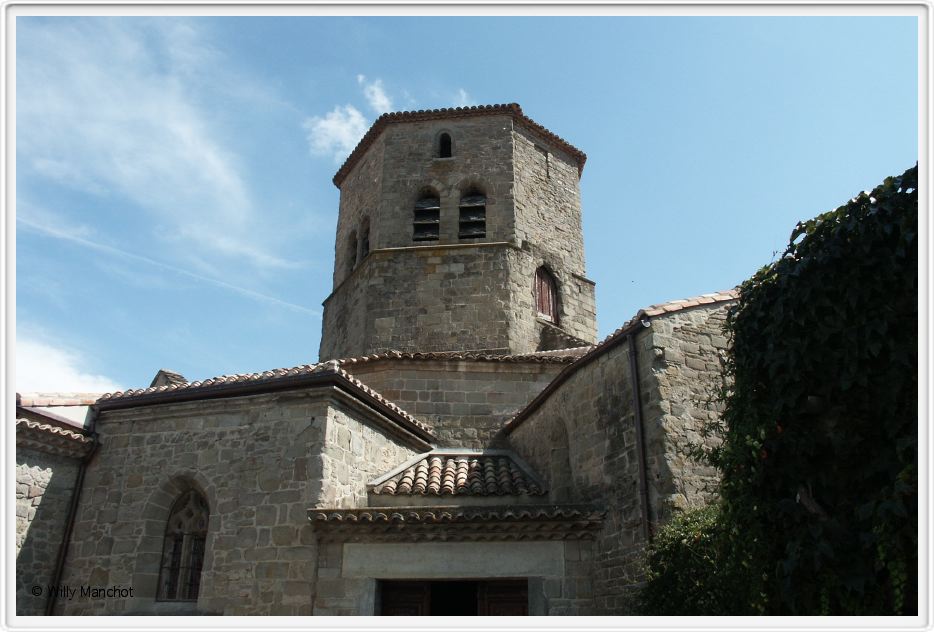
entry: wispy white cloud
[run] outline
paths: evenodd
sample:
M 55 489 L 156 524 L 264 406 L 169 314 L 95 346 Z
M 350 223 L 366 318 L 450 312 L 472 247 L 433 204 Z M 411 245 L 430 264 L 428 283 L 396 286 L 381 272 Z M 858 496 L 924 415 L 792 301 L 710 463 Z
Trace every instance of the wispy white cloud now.
M 461 107 L 469 106 L 477 104 L 475 100 L 467 93 L 465 89 L 459 88 L 454 100 L 456 106 Z
M 336 163 L 341 162 L 353 149 L 362 137 L 368 126 L 368 122 L 361 112 L 351 105 L 336 107 L 323 117 L 314 116 L 305 120 L 302 127 L 306 130 L 311 152 L 315 155 L 331 155 Z
M 156 236 L 178 245 L 178 251 L 195 250 L 208 257 L 237 258 L 260 268 L 288 267 L 273 246 L 257 238 L 263 220 L 254 203 L 241 161 L 226 141 L 207 99 L 202 98 L 204 83 L 221 68 L 231 67 L 192 22 L 177 20 L 150 20 L 96 19 L 76 21 L 18 22 L 17 97 L 17 146 L 21 168 L 47 181 L 89 194 L 127 200 L 127 206 L 147 212 L 159 227 Z M 247 82 L 224 81 L 221 86 Z
M 356 77 L 358 82 L 363 88 L 364 95 L 370 107 L 378 114 L 392 111 L 393 107 L 392 101 L 386 93 L 381 78 L 368 82 L 364 75 L 360 74 Z
M 147 264 L 205 283 L 233 292 L 251 299 L 268 303 L 316 316 L 321 316 L 319 311 L 289 302 L 215 278 L 196 273 L 173 265 L 85 238 L 72 233 L 66 232 L 59 228 L 42 224 L 23 217 L 17 217 L 17 225 L 54 238 L 66 241 L 100 252 L 114 256 Z
M 121 386 L 109 377 L 95 373 L 86 367 L 86 361 L 78 351 L 26 335 L 19 334 L 16 340 L 16 373 L 15 378 L 16 390 L 20 392 L 93 392 L 98 393 L 122 390 Z

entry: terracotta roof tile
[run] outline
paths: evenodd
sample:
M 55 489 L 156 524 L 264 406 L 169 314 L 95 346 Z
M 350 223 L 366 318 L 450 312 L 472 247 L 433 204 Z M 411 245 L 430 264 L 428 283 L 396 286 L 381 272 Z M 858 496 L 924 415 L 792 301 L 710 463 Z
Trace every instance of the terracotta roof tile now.
M 342 366 L 349 366 L 384 360 L 412 360 L 416 361 L 445 360 L 481 361 L 515 363 L 530 363 L 557 364 L 570 363 L 588 351 L 592 347 L 578 347 L 544 352 L 536 352 L 524 354 L 507 354 L 503 355 L 453 351 L 439 352 L 410 352 L 390 351 L 365 356 L 337 359 L 338 364 Z
M 29 407 L 74 406 L 89 406 L 94 404 L 101 397 L 101 393 L 44 392 L 43 392 L 37 392 L 33 393 L 17 393 L 17 405 Z
M 357 162 L 379 135 L 389 124 L 403 122 L 414 122 L 432 120 L 497 115 L 509 115 L 519 124 L 537 133 L 571 155 L 577 163 L 579 174 L 582 172 L 587 155 L 568 142 L 526 116 L 517 103 L 488 105 L 399 112 L 382 114 L 369 129 L 332 179 L 338 188 Z
M 204 393 L 226 386 L 249 384 L 267 384 L 299 376 L 332 374 L 339 375 L 356 388 L 379 402 L 383 406 L 395 413 L 417 428 L 430 435 L 432 430 L 426 425 L 340 367 L 336 360 L 316 364 L 277 369 L 248 374 L 225 375 L 200 381 L 121 391 L 102 395 L 99 399 L 99 403 L 122 401 L 130 401 L 146 396 L 181 392 Z
M 427 508 L 383 507 L 344 509 L 312 509 L 308 511 L 309 519 L 315 523 L 333 522 L 346 524 L 385 523 L 447 523 L 476 521 L 480 522 L 570 519 L 582 519 L 601 520 L 605 514 L 603 510 L 589 506 L 535 505 L 504 508 L 468 508 L 446 507 Z
M 77 458 L 85 456 L 91 449 L 94 442 L 92 437 L 78 431 L 66 429 L 55 425 L 42 423 L 19 417 L 16 421 L 16 446 Z
M 517 495 L 544 495 L 545 491 L 536 476 L 526 469 L 515 454 L 505 450 L 489 450 L 484 452 L 466 451 L 459 453 L 449 450 L 439 450 L 419 455 L 415 461 L 411 460 L 369 485 L 371 493 L 379 495 L 488 496 Z

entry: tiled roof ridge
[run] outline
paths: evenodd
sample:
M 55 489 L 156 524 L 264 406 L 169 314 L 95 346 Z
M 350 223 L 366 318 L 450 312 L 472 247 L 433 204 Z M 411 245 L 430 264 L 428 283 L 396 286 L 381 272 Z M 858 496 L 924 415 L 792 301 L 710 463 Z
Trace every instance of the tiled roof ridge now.
M 571 155 L 577 162 L 580 176 L 586 161 L 586 154 L 572 145 L 567 141 L 525 115 L 520 105 L 516 103 L 484 105 L 431 109 L 385 113 L 379 116 L 344 162 L 333 178 L 333 182 L 338 188 L 361 156 L 388 124 L 399 122 L 413 122 L 446 118 L 461 118 L 490 115 L 507 114 L 546 138 Z
M 437 352 L 406 352 L 394 350 L 356 357 L 342 358 L 336 360 L 341 366 L 359 364 L 389 359 L 412 360 L 456 360 L 477 361 L 563 363 L 572 361 L 583 352 L 574 354 L 569 352 L 590 348 L 588 347 L 577 347 L 558 350 L 520 354 L 490 354 L 474 352 L 445 351 Z M 565 351 L 565 355 L 560 354 Z
M 105 394 L 99 398 L 98 402 L 107 402 L 137 398 L 141 396 L 182 391 L 200 391 L 216 387 L 240 384 L 271 382 L 281 379 L 306 375 L 317 375 L 334 374 L 339 375 L 358 389 L 376 400 L 382 405 L 395 413 L 417 428 L 430 435 L 432 431 L 429 427 L 342 368 L 332 359 L 331 361 L 272 370 L 248 374 L 225 375 L 201 381 L 130 390 Z
M 103 395 L 102 393 L 80 392 L 26 392 L 16 394 L 16 405 L 27 407 L 75 406 L 88 406 L 92 405 Z
M 416 456 L 367 485 L 370 492 L 376 495 L 407 496 L 545 496 L 544 484 L 512 450 L 461 450 L 448 448 L 434 450 Z
M 565 368 L 530 402 L 507 421 L 504 427 L 507 435 L 523 420 L 525 416 L 535 409 L 549 396 L 551 392 L 578 370 L 625 338 L 628 333 L 646 317 L 652 317 L 676 312 L 702 305 L 733 301 L 739 298 L 738 288 L 704 294 L 686 299 L 677 299 L 649 306 L 638 311 L 634 317 L 630 319 Z
M 23 418 L 19 418 L 15 420 L 17 428 L 24 427 L 32 430 L 50 434 L 64 438 L 83 444 L 89 443 L 93 441 L 92 437 L 86 435 L 80 432 L 66 429 L 50 424 L 45 424 L 27 419 Z

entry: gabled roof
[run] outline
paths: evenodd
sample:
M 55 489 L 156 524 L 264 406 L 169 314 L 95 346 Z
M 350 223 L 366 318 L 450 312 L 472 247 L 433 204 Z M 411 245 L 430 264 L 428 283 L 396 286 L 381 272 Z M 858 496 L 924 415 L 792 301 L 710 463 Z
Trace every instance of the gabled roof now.
M 586 161 L 586 154 L 555 134 L 526 116 L 518 103 L 509 104 L 486 105 L 388 113 L 381 115 L 370 128 L 334 176 L 333 182 L 339 188 L 346 177 L 370 146 L 388 125 L 398 123 L 497 115 L 510 115 L 516 123 L 530 129 L 570 155 L 577 163 L 580 176 Z
M 368 484 L 369 492 L 376 495 L 441 496 L 539 496 L 545 494 L 544 484 L 518 456 L 509 450 L 494 450 L 439 449 L 418 455 Z
M 702 305 L 729 302 L 738 299 L 739 293 L 736 288 L 697 296 L 686 299 L 679 299 L 653 305 L 639 310 L 634 317 L 629 320 L 582 356 L 566 367 L 528 404 L 506 423 L 504 429 L 507 434 L 511 432 L 548 398 L 559 386 L 578 370 L 625 340 L 627 335 L 636 330 L 645 319 L 676 312 Z
M 109 410 L 179 402 L 205 400 L 249 395 L 335 383 L 388 416 L 405 429 L 412 432 L 424 441 L 432 441 L 434 437 L 429 427 L 339 367 L 336 361 L 320 363 L 249 374 L 227 375 L 206 380 L 180 384 L 174 384 L 105 394 L 98 399 L 95 407 L 100 410 Z

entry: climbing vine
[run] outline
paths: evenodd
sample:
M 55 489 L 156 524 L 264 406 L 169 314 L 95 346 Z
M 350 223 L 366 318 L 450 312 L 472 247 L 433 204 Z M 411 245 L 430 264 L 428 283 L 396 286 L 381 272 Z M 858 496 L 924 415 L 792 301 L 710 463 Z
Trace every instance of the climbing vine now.
M 707 614 L 736 614 L 747 611 L 775 614 L 913 614 L 917 612 L 917 436 L 918 404 L 917 166 L 834 210 L 797 225 L 782 257 L 744 283 L 726 324 L 733 341 L 727 365 L 730 387 L 722 393 L 725 410 L 714 428 L 725 440 L 706 457 L 722 471 L 721 499 L 707 528 L 721 577 L 728 577 L 739 592 L 732 602 L 712 599 Z M 650 555 L 649 592 L 658 588 L 659 566 Z M 716 597 L 716 573 L 696 579 Z

